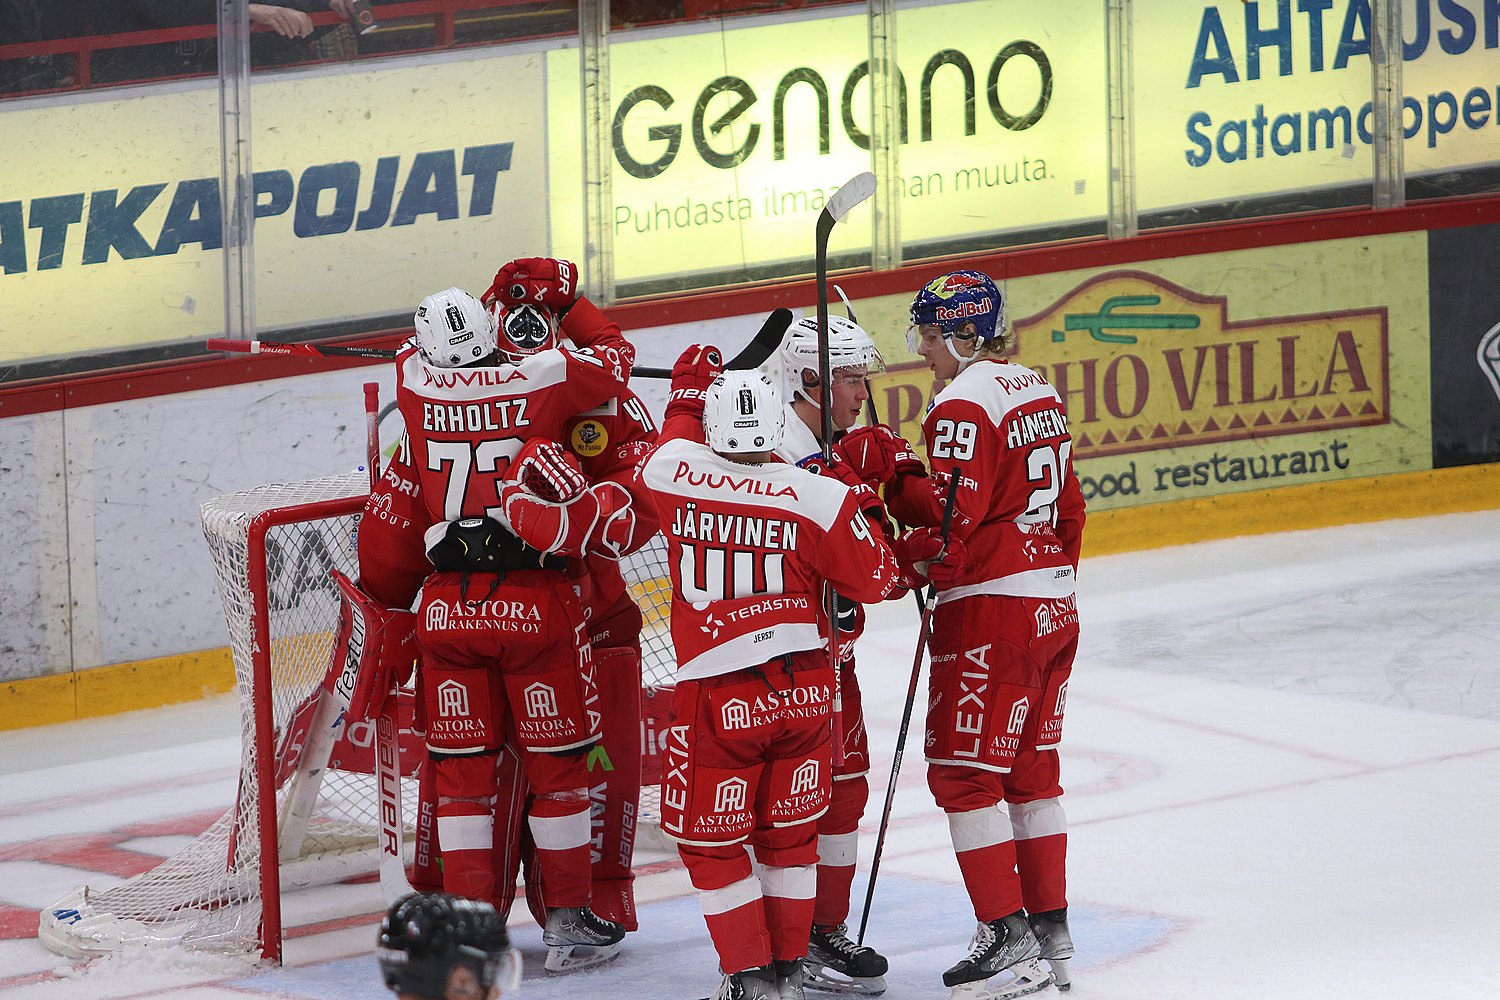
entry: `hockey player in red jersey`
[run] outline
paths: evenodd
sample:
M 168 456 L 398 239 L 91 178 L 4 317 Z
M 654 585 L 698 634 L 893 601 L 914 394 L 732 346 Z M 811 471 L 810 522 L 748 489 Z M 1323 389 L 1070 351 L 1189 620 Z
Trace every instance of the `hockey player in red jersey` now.
M 534 281 L 536 302 L 490 311 L 462 289 L 450 289 L 425 298 L 415 317 L 416 335 L 397 355 L 397 401 L 408 431 L 384 476 L 392 491 L 372 494 L 371 503 L 392 519 L 371 518 L 360 533 L 361 585 L 372 598 L 390 607 L 408 606 L 420 586 L 417 640 L 422 657 L 417 694 L 438 793 L 437 824 L 445 890 L 486 901 L 498 894 L 493 861 L 497 756 L 507 742 L 518 748 L 534 797 L 528 820 L 547 887 L 549 966 L 566 967 L 574 949 L 611 948 L 624 930 L 590 911 L 589 807 L 585 761 L 600 732 L 596 666 L 582 607 L 565 572 L 567 559 L 617 538 L 633 518 L 629 494 L 606 483 L 591 485 L 559 443 L 574 415 L 619 396 L 634 354 L 615 326 L 577 293 L 572 264 L 550 260 L 550 280 Z M 411 525 L 425 525 L 426 568 L 420 564 L 410 543 Z M 558 348 L 558 313 L 575 349 Z
M 818 821 L 817 891 L 805 979 L 808 988 L 876 995 L 884 991 L 888 961 L 873 948 L 855 943 L 846 933 L 851 890 L 857 858 L 859 824 L 868 800 L 869 748 L 854 660 L 854 644 L 865 623 L 865 608 L 840 594 L 838 706 L 843 742 L 843 760 L 834 764 L 830 808 Z M 852 320 L 830 315 L 828 340 L 831 390 L 825 393 L 820 385 L 819 330 L 815 319 L 806 318 L 792 324 L 781 346 L 781 361 L 790 393 L 786 402 L 785 435 L 775 454 L 783 460 L 818 473 L 826 469 L 820 440 L 823 400 L 829 400 L 834 434 L 845 435 L 861 418 L 869 394 L 867 377 L 885 369 L 883 360 L 868 334 Z M 843 478 L 850 468 L 836 457 L 832 473 Z M 864 432 L 859 431 L 850 438 L 856 448 Z
M 672 726 L 665 743 L 661 830 L 675 842 L 697 890 L 724 976 L 718 1000 L 799 1000 L 814 907 L 817 852 L 816 822 L 829 805 L 831 756 L 830 714 L 835 680 L 826 649 L 831 630 L 819 597 L 825 580 L 857 601 L 881 601 L 897 581 L 898 565 L 882 534 L 861 511 L 880 507 L 874 493 L 773 460 L 783 434 L 784 411 L 780 388 L 758 371 L 721 371 L 717 349 L 694 346 L 676 364 L 662 443 L 642 467 L 642 479 L 652 493 L 667 540 L 673 587 L 671 631 L 679 665 Z M 747 842 L 762 868 L 753 872 Z
M 936 396 L 923 425 L 933 477 L 895 471 L 900 442 L 849 459 L 869 478 L 883 479 L 892 515 L 915 525 L 937 525 L 947 476 L 958 476 L 953 534 L 964 543 L 968 558 L 956 573 L 944 565 L 932 574 L 939 591 L 930 647 L 932 667 L 926 739 L 929 787 L 948 817 L 953 845 L 979 924 L 969 956 L 944 974 L 956 998 L 1012 997 L 1039 990 L 1050 980 L 1035 960 L 1046 957 L 1061 988 L 1067 987 L 1066 961 L 1074 953 L 1066 919 L 1065 870 L 1066 839 L 1057 750 L 1078 633 L 1074 583 L 1085 516 L 1083 499 L 1071 460 L 1072 443 L 1060 396 L 1041 374 L 1007 360 L 1003 294 L 985 274 L 960 270 L 936 279 L 918 292 L 911 306 L 910 346 L 946 386 Z M 909 555 L 939 550 L 936 527 L 917 528 L 901 541 Z

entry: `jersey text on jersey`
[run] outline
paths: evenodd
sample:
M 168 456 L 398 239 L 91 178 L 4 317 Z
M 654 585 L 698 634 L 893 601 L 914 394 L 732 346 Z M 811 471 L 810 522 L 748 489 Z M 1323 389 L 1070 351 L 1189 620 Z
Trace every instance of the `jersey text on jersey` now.
M 733 513 L 717 513 L 697 510 L 697 504 L 690 501 L 676 511 L 671 531 L 677 538 L 790 551 L 796 550 L 798 526 L 796 522 L 772 518 L 765 518 Z
M 446 404 L 422 401 L 423 430 L 439 432 L 463 432 L 508 430 L 529 425 L 530 421 L 526 418 L 527 398 L 517 397 L 466 404 Z
M 731 475 L 694 471 L 687 462 L 679 461 L 672 482 L 686 481 L 687 485 L 715 490 L 725 490 L 772 498 L 789 497 L 794 500 L 798 499 L 798 495 L 792 486 L 767 481 L 752 475 L 737 477 Z
M 1065 417 L 1060 409 L 1047 409 L 1013 416 L 1006 431 L 1007 447 L 1014 449 L 1028 445 L 1040 439 L 1062 438 L 1068 435 Z

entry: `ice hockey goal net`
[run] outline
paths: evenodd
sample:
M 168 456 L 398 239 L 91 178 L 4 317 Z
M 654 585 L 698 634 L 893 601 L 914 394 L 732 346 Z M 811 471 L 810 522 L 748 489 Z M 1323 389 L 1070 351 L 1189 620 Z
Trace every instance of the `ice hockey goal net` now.
M 303 753 L 312 736 L 332 720 L 317 715 L 338 621 L 338 596 L 331 569 L 357 579 L 356 531 L 369 487 L 362 472 L 288 484 L 273 484 L 211 499 L 202 507 L 202 520 L 228 627 L 241 718 L 241 769 L 234 805 L 181 851 L 155 868 L 103 891 L 82 887 L 41 913 L 39 936 L 48 947 L 69 957 L 88 957 L 135 945 L 177 946 L 228 952 L 255 952 L 274 962 L 281 957 L 281 891 L 372 874 L 378 866 L 377 793 L 369 724 L 341 727 L 322 768 Z M 674 667 L 665 616 L 670 594 L 660 537 L 621 566 L 647 623 L 642 637 L 647 720 L 642 728 L 648 756 L 654 751 L 656 690 L 670 681 Z M 405 727 L 410 719 L 410 697 L 399 700 L 403 775 L 413 773 L 419 754 Z M 410 852 L 417 797 L 415 782 L 403 776 L 403 820 Z M 640 814 L 645 823 L 658 817 L 656 790 L 648 761 Z

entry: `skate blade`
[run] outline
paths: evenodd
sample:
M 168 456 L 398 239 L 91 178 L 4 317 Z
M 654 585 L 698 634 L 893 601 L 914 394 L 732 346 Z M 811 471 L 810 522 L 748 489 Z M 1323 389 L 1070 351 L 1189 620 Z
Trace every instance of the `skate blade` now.
M 853 978 L 845 976 L 824 966 L 816 965 L 811 959 L 804 959 L 804 990 L 808 989 L 844 995 L 878 997 L 885 993 L 887 987 L 883 977 Z
M 621 943 L 597 946 L 579 944 L 550 947 L 544 966 L 547 972 L 558 974 L 566 974 L 605 964 L 618 956 L 621 950 Z
M 1068 963 L 1066 959 L 1048 959 L 1047 963 L 1050 968 L 1055 986 L 1061 992 L 1067 992 L 1071 986 L 1071 979 L 1068 970 Z
M 951 1000 L 1009 1000 L 1039 992 L 1053 983 L 1053 975 L 1043 970 L 1038 959 L 1026 959 L 984 980 L 958 985 L 951 988 Z

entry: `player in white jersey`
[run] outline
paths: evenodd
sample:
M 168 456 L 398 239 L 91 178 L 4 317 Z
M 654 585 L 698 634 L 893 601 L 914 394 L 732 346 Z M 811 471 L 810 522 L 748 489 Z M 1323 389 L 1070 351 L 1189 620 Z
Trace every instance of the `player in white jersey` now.
M 720 1000 L 799 1000 L 813 916 L 818 853 L 816 820 L 828 809 L 832 752 L 830 722 L 835 676 L 826 650 L 831 630 L 820 595 L 825 581 L 857 601 L 881 601 L 898 581 L 898 563 L 883 535 L 861 512 L 880 508 L 874 493 L 773 459 L 782 439 L 784 416 L 780 387 L 757 371 L 721 371 L 717 349 L 694 346 L 677 361 L 661 444 L 641 469 L 667 539 L 674 592 L 670 625 L 679 665 L 674 696 L 674 721 L 666 740 L 662 800 L 662 831 L 675 841 L 701 902 L 723 975 Z M 753 872 L 747 841 L 762 868 Z
M 891 474 L 889 454 L 858 470 L 884 480 L 891 513 L 910 524 L 937 526 L 948 476 L 958 476 L 953 534 L 964 542 L 968 557 L 958 573 L 934 578 L 939 594 L 931 641 L 932 668 L 926 739 L 929 787 L 949 818 L 953 847 L 979 923 L 971 953 L 943 976 L 957 998 L 1013 997 L 1040 990 L 1051 981 L 1036 959 L 1047 958 L 1061 988 L 1067 985 L 1066 961 L 1073 953 L 1066 917 L 1065 870 L 1066 837 L 1057 754 L 1067 687 L 1079 635 L 1074 583 L 1084 520 L 1084 502 L 1071 461 L 1072 443 L 1060 396 L 1041 374 L 1007 360 L 1003 294 L 980 272 L 960 271 L 935 279 L 919 291 L 911 307 L 910 345 L 946 385 L 935 398 L 923 426 L 933 476 Z M 902 539 L 916 549 L 938 550 L 937 528 L 927 526 Z
M 805 980 L 807 988 L 877 995 L 884 991 L 888 961 L 873 948 L 856 943 L 848 937 L 846 924 L 857 855 L 859 823 L 868 800 L 869 748 L 854 660 L 854 643 L 864 626 L 864 607 L 840 595 L 838 612 L 840 650 L 836 708 L 842 736 L 842 760 L 835 759 L 829 810 L 818 820 L 817 892 Z M 816 319 L 804 318 L 791 326 L 782 344 L 781 356 L 788 392 L 783 440 L 775 450 L 776 457 L 814 472 L 825 472 L 824 454 L 820 440 L 823 401 L 828 399 L 834 435 L 843 436 L 860 421 L 869 393 L 868 376 L 884 370 L 884 362 L 869 335 L 849 318 L 829 316 L 828 342 L 831 389 L 826 393 L 820 384 L 819 333 Z M 842 479 L 849 468 L 836 457 L 831 472 Z M 913 455 L 909 461 L 922 468 Z

